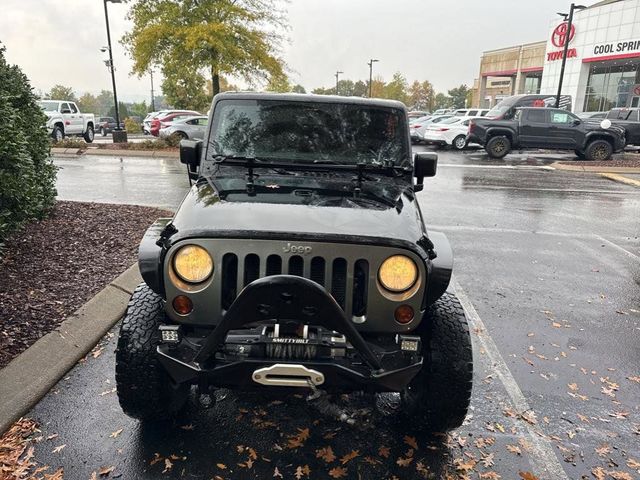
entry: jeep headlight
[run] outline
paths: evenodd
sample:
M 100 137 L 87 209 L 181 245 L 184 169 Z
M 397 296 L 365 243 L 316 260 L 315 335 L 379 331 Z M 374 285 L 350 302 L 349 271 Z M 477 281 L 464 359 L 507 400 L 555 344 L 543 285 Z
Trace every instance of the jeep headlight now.
M 405 292 L 414 285 L 418 278 L 418 269 L 414 261 L 409 257 L 402 255 L 393 255 L 385 260 L 380 267 L 378 273 L 378 278 L 381 285 L 390 292 L 397 293 Z
M 180 248 L 173 257 L 173 268 L 178 277 L 184 281 L 190 283 L 201 283 L 208 279 L 211 275 L 214 267 L 212 258 L 204 248 L 196 245 L 187 245 Z

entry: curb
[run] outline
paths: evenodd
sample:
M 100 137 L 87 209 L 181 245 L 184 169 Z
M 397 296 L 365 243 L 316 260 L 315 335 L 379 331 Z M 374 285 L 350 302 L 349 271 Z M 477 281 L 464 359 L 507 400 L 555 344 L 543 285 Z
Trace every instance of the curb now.
M 66 148 L 58 148 L 54 147 L 50 149 L 52 154 L 79 155 L 117 156 L 124 157 L 135 157 L 168 158 L 179 158 L 179 151 L 148 150 L 122 150 L 106 149 L 90 148 L 86 149 Z
M 600 173 L 600 177 L 601 176 L 610 180 L 621 183 L 631 186 L 636 187 L 640 187 L 640 181 L 626 177 L 613 173 Z
M 560 162 L 555 162 L 549 165 L 557 170 L 562 170 L 579 172 L 588 173 L 630 173 L 628 174 L 640 173 L 640 167 L 617 167 L 595 166 L 567 165 Z
M 25 351 L 12 360 L 6 367 L 0 370 L 0 434 L 4 432 L 17 420 L 31 409 L 70 369 L 94 347 L 99 341 L 122 317 L 132 292 L 141 281 L 137 264 L 134 264 L 81 307 L 54 330 L 41 338 Z

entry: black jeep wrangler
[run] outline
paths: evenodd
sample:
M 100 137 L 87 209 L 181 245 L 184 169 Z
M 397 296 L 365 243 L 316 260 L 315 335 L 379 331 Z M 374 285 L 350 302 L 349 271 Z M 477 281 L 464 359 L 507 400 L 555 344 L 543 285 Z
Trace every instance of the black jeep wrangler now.
M 472 353 L 470 335 L 464 311 L 453 294 L 447 293 L 452 271 L 452 251 L 444 234 L 426 231 L 416 195 L 423 187 L 423 179 L 436 174 L 437 155 L 426 152 L 412 158 L 406 108 L 400 102 L 323 96 L 238 93 L 217 94 L 211 110 L 210 129 L 204 142 L 182 140 L 180 155 L 194 184 L 172 219 L 160 219 L 146 232 L 139 249 L 139 267 L 144 281 L 133 294 L 123 321 L 117 347 L 116 376 L 119 401 L 126 414 L 147 421 L 170 417 L 184 406 L 193 385 L 205 397 L 218 387 L 239 390 L 283 389 L 321 389 L 333 391 L 401 392 L 402 410 L 418 426 L 440 432 L 461 425 L 467 412 L 472 386 Z

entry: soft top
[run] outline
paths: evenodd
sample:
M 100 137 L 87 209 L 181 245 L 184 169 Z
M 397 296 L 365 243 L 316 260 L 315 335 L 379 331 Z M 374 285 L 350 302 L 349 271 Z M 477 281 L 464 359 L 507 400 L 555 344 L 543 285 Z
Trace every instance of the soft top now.
M 215 102 L 223 100 L 270 100 L 300 102 L 333 103 L 354 105 L 371 106 L 386 108 L 394 108 L 406 111 L 406 106 L 401 102 L 393 100 L 365 98 L 359 97 L 351 97 L 331 95 L 302 94 L 294 93 L 273 93 L 251 92 L 224 92 L 216 95 L 213 100 Z

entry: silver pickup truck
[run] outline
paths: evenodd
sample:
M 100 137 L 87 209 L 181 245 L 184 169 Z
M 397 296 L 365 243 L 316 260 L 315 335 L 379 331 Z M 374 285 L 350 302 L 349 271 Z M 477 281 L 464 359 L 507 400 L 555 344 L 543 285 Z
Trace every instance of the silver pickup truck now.
M 59 100 L 45 100 L 38 102 L 47 117 L 46 125 L 48 132 L 56 142 L 62 141 L 65 136 L 69 135 L 82 136 L 87 143 L 93 142 L 95 130 L 95 119 L 93 114 L 82 114 L 74 102 Z

